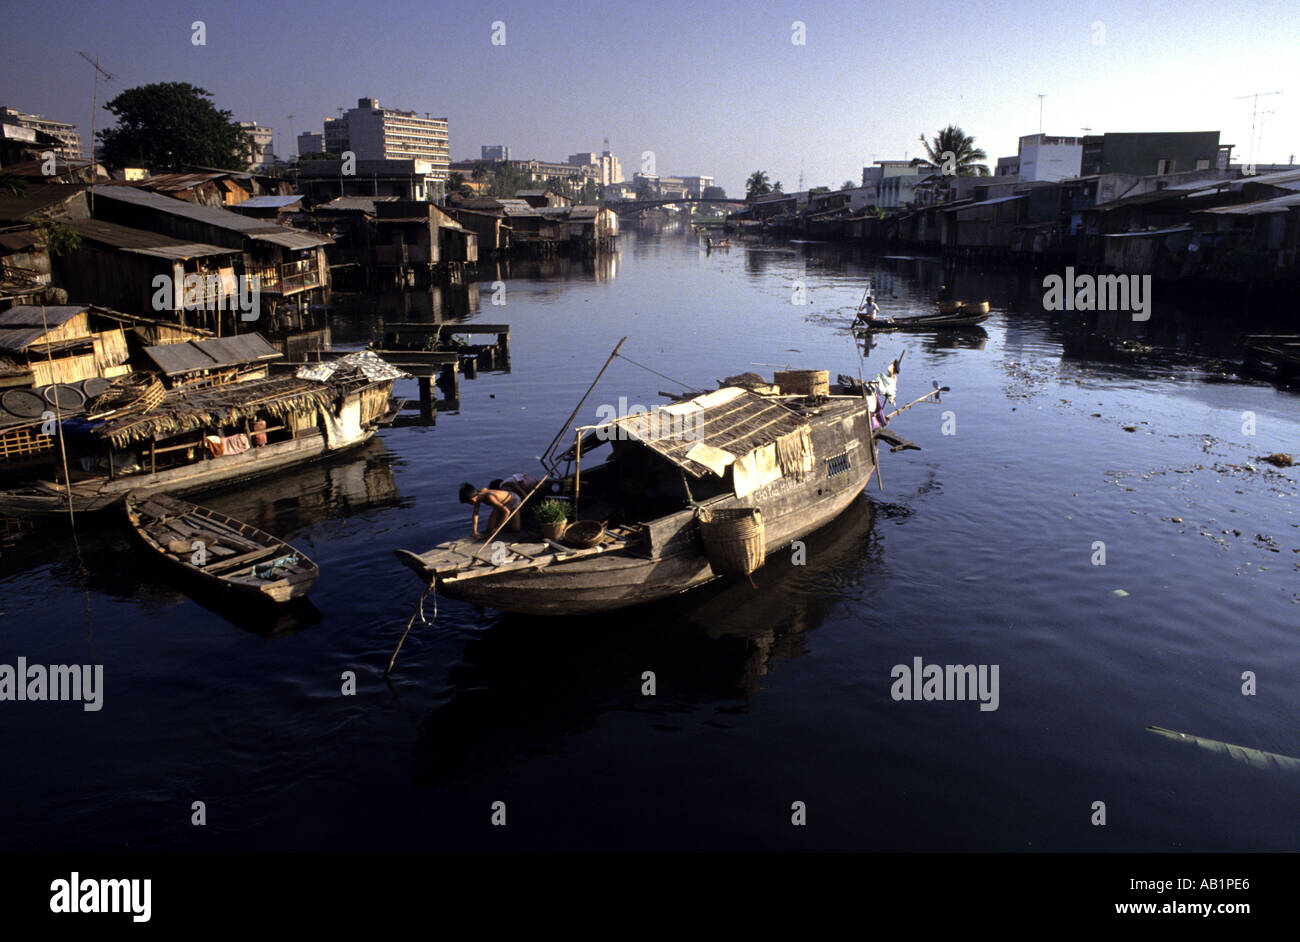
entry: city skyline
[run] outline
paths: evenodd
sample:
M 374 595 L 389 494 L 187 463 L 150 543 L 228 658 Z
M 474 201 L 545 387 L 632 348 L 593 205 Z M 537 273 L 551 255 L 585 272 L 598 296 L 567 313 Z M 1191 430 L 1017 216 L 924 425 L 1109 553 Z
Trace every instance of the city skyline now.
M 505 143 L 515 158 L 561 160 L 576 150 L 601 151 L 606 137 L 626 173 L 710 174 L 730 193 L 741 193 L 748 173 L 761 168 L 788 190 L 857 179 L 873 161 L 924 156 L 920 138 L 956 122 L 987 152 L 989 169 L 1025 135 L 1042 131 L 1061 136 L 1121 131 L 1218 130 L 1237 162 L 1284 163 L 1300 151 L 1300 122 L 1287 79 L 1297 20 L 1280 1 L 1229 11 L 1206 4 L 1149 3 L 1139 12 L 1012 1 L 987 11 L 929 3 L 887 3 L 867 9 L 837 2 L 796 4 L 770 12 L 727 1 L 703 10 L 670 3 L 652 14 L 575 3 L 564 17 L 512 1 L 467 18 L 445 4 L 386 3 L 358 23 L 351 8 L 330 0 L 311 18 L 238 0 L 190 13 L 138 0 L 91 18 L 80 3 L 13 11 L 5 40 L 4 105 L 79 125 L 84 143 L 90 141 L 92 69 L 76 52 L 94 56 L 115 79 L 99 84 L 99 104 L 128 88 L 153 82 L 185 81 L 207 89 L 232 118 L 273 127 L 277 155 L 292 156 L 299 132 L 321 132 L 324 120 L 370 96 L 389 106 L 449 118 L 452 160 L 474 159 L 483 144 Z M 282 36 L 293 34 L 300 61 L 284 64 Z M 601 58 L 593 49 L 616 49 L 624 41 L 626 54 Z M 384 55 L 358 61 L 357 49 L 384 49 Z M 112 121 L 102 106 L 94 119 L 97 132 Z M 1259 149 L 1252 148 L 1252 109 Z

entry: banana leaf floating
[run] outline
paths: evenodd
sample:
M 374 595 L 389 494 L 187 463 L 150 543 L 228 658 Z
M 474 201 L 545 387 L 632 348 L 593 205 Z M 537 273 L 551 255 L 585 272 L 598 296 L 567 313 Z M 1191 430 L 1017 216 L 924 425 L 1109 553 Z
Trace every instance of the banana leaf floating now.
M 1247 747 L 1230 744 L 1220 741 L 1174 731 L 1155 726 L 1148 726 L 1148 730 L 1166 738 L 1179 742 L 1192 744 L 1216 753 L 1226 754 L 1234 760 L 1260 768 L 1276 767 L 1290 771 L 1300 771 L 1300 758 L 1291 757 Z

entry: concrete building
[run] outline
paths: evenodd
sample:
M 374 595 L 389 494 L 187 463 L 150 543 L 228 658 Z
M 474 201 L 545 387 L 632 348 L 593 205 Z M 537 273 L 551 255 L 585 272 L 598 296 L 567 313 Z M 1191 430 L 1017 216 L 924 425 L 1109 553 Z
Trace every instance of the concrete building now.
M 325 138 L 323 133 L 304 132 L 298 135 L 297 144 L 297 151 L 298 155 L 310 153 L 322 153 L 326 152 Z
M 1041 134 L 1020 136 L 1017 161 L 1018 173 L 1021 182 L 1055 182 L 1076 177 L 1080 174 L 1083 149 L 1083 137 L 1060 137 Z M 1003 169 L 1003 160 L 998 161 L 999 172 Z
M 350 109 L 340 117 L 324 121 L 324 137 L 327 152 L 340 155 L 350 150 L 358 161 L 416 160 L 430 162 L 435 179 L 446 180 L 450 159 L 448 119 L 415 112 L 380 107 L 376 98 L 360 98 L 356 108 Z
M 0 124 L 17 126 L 43 132 L 62 142 L 53 149 L 62 157 L 77 158 L 82 157 L 82 146 L 79 132 L 74 124 L 48 119 L 41 115 L 25 113 L 6 106 L 0 106 Z
M 274 151 L 274 129 L 260 125 L 256 122 L 240 121 L 237 126 L 252 140 L 252 148 L 249 158 L 250 164 L 249 169 L 256 170 L 264 169 L 279 163 Z
M 918 183 L 936 171 L 920 158 L 908 160 L 883 160 L 875 161 L 876 166 L 863 169 L 862 184 L 863 188 L 874 188 L 876 192 L 876 205 L 882 208 L 899 208 L 913 201 L 913 194 Z
M 1199 170 L 1228 169 L 1231 145 L 1219 145 L 1220 131 L 1206 132 L 1148 132 L 1089 135 L 1082 138 L 1082 157 L 1079 175 L 1119 173 L 1139 176 L 1162 175 Z
M 340 196 L 387 197 L 416 201 L 442 198 L 446 175 L 438 176 L 433 162 L 426 160 L 357 160 L 352 174 L 344 175 L 342 159 L 303 160 L 299 167 L 298 192 L 307 197 L 312 204 L 327 202 Z
M 480 159 L 484 161 L 506 161 L 510 160 L 510 147 L 505 145 L 482 145 Z

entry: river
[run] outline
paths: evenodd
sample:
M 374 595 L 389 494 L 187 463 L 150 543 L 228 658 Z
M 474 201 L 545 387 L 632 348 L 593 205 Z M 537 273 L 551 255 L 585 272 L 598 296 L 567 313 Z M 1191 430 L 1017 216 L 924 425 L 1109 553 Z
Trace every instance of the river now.
M 91 713 L 72 703 L 0 703 L 6 772 L 0 785 L 0 848 L 30 850 L 1297 850 L 1300 773 L 1158 736 L 1151 725 L 1287 756 L 1300 756 L 1300 526 L 1295 468 L 1274 468 L 1259 457 L 1300 450 L 1297 395 L 1231 373 L 1244 322 L 1211 319 L 1156 300 L 1150 322 L 1102 325 L 1123 344 L 1100 347 L 1079 314 L 1043 311 L 1041 274 L 945 269 L 938 260 L 874 256 L 855 246 L 751 242 L 709 252 L 684 230 L 628 230 L 614 258 L 514 265 L 466 291 L 334 299 L 330 322 L 336 344 L 364 343 L 380 313 L 400 320 L 463 307 L 474 320 L 511 324 L 510 369 L 462 381 L 459 409 L 440 413 L 436 426 L 385 428 L 365 450 L 295 473 L 196 498 L 291 540 L 321 565 L 312 616 L 271 625 L 197 604 L 147 564 L 116 517 L 12 534 L 0 557 L 0 663 L 103 664 L 103 709 Z M 776 555 L 753 578 L 717 584 L 652 606 L 577 620 L 504 616 L 443 599 L 426 603 L 387 683 L 382 672 L 423 588 L 392 552 L 423 549 L 469 530 L 458 484 L 530 470 L 616 342 L 629 338 L 581 415 L 589 423 L 601 404 L 658 404 L 675 381 L 706 390 L 728 375 L 792 367 L 871 376 L 902 352 L 901 402 L 942 384 L 951 390 L 895 419 L 892 427 L 922 450 L 881 455 L 882 475 L 840 520 L 806 539 L 806 562 Z M 993 316 L 973 335 L 886 335 L 861 362 L 847 327 L 868 278 L 886 314 L 922 313 L 945 277 L 961 297 L 990 299 Z M 896 666 L 997 665 L 997 702 L 894 699 Z M 505 802 L 506 826 L 492 825 L 493 803 Z

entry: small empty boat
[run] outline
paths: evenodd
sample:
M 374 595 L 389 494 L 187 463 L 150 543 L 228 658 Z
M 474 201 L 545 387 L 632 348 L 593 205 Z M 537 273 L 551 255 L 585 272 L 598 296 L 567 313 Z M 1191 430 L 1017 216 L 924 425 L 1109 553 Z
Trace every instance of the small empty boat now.
M 218 512 L 164 495 L 134 492 L 127 496 L 126 507 L 129 523 L 146 546 L 164 559 L 170 566 L 229 596 L 283 603 L 306 594 L 318 576 L 318 566 L 292 546 L 255 527 Z
M 904 330 L 921 331 L 943 329 L 966 328 L 978 326 L 990 316 L 987 312 L 981 313 L 963 313 L 953 314 L 932 314 L 898 318 L 880 318 L 870 322 L 864 321 L 855 322 L 853 329 L 858 332 Z

